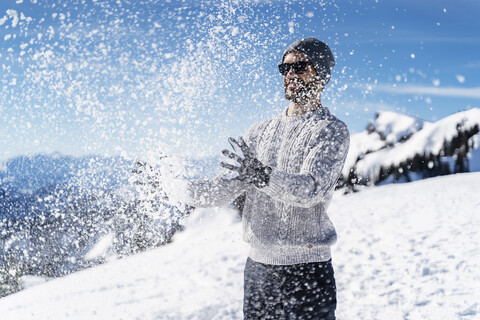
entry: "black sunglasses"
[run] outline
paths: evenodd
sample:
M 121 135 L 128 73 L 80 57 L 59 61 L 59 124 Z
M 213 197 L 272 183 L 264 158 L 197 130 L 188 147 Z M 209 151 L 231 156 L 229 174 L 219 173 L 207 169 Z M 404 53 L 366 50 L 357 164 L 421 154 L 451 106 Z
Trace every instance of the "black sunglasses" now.
M 307 66 L 312 63 L 305 61 L 296 61 L 298 62 L 290 63 L 283 63 L 278 65 L 280 73 L 283 75 L 289 74 L 288 73 L 291 67 L 292 69 L 293 67 L 293 72 L 296 74 L 301 74 L 305 73 Z

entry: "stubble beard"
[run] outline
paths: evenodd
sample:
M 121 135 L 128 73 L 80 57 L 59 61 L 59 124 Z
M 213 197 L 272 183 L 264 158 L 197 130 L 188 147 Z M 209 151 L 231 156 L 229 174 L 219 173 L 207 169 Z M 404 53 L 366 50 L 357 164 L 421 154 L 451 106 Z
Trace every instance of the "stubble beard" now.
M 290 101 L 296 103 L 306 102 L 313 99 L 317 96 L 317 92 L 319 91 L 319 85 L 315 82 L 306 83 L 301 79 L 296 79 L 289 82 L 295 82 L 298 86 L 295 91 L 290 91 L 288 88 L 288 84 L 284 85 L 285 89 L 285 98 Z

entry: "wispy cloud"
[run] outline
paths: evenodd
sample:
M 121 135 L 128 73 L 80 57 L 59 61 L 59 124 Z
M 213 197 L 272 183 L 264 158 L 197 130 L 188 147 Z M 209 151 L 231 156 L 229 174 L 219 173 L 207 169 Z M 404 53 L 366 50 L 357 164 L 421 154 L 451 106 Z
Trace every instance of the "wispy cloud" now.
M 480 37 L 440 37 L 429 35 L 408 36 L 404 36 L 400 35 L 401 36 L 393 36 L 386 39 L 382 39 L 383 41 L 400 42 L 411 42 L 434 43 L 442 43 L 463 44 L 478 44 L 480 40 Z
M 475 62 L 471 62 L 460 66 L 460 67 L 467 68 L 480 68 L 480 61 L 473 61 Z
M 459 37 L 455 38 L 451 37 L 436 37 L 425 35 L 427 36 L 398 36 L 394 35 L 392 36 L 385 34 L 380 34 L 374 39 L 367 39 L 347 38 L 338 40 L 343 43 L 368 44 L 376 44 L 380 42 L 387 43 L 426 43 L 461 44 L 477 44 L 480 42 L 480 38 L 476 37 L 463 38 Z
M 406 85 L 402 86 L 396 85 L 397 86 L 383 84 L 379 84 L 370 87 L 369 89 L 373 91 L 386 92 L 398 94 L 428 95 L 433 96 L 455 97 L 464 98 L 469 98 L 480 99 L 480 87 L 467 88 L 451 87 L 442 87 L 424 86 Z

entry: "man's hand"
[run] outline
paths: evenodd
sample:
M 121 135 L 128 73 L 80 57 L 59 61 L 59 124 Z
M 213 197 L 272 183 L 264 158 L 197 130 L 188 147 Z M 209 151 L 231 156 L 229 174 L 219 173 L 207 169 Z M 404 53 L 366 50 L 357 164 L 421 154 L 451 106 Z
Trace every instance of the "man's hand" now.
M 233 138 L 229 138 L 228 140 L 235 152 L 232 152 L 226 149 L 222 151 L 222 154 L 234 160 L 238 163 L 238 166 L 226 163 L 222 161 L 220 165 L 225 168 L 239 174 L 234 179 L 254 184 L 258 188 L 262 188 L 268 185 L 271 172 L 272 172 L 272 168 L 268 166 L 264 166 L 261 161 L 260 161 L 253 156 L 242 137 L 240 137 L 238 142 Z

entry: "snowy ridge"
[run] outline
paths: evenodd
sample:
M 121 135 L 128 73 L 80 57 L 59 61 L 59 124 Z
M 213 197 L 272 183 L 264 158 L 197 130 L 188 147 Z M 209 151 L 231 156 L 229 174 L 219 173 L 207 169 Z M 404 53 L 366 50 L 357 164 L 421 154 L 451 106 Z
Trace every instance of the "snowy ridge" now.
M 376 119 L 372 122 L 371 122 L 368 128 L 369 132 L 376 131 L 387 144 L 393 144 L 407 139 L 413 134 L 423 128 L 424 121 L 408 116 L 394 112 L 386 111 L 377 112 Z
M 480 314 L 480 305 L 477 298 L 480 291 L 478 271 L 480 267 L 478 231 L 480 227 L 479 207 L 480 173 L 464 173 L 403 184 L 383 186 L 348 195 L 336 194 L 329 209 L 329 214 L 338 231 L 339 239 L 332 252 L 338 290 L 337 319 L 380 320 L 477 319 Z M 225 209 L 197 210 L 186 219 L 184 231 L 176 234 L 171 244 L 133 256 L 111 262 L 38 285 L 0 299 L 0 313 L 3 319 L 158 319 L 223 320 L 242 319 L 242 294 L 243 269 L 248 249 L 241 239 L 241 225 L 235 210 Z
M 431 170 L 436 170 L 435 166 L 441 166 L 446 163 L 450 165 L 449 172 L 430 173 L 432 175 L 438 175 L 456 172 L 477 170 L 479 161 L 478 152 L 478 132 L 480 125 L 480 109 L 476 108 L 453 114 L 434 123 L 427 122 L 400 114 L 392 112 L 378 112 L 376 119 L 372 121 L 366 130 L 351 136 L 351 144 L 345 167 L 342 172 L 344 181 L 350 181 L 354 172 L 355 183 L 368 184 L 380 182 L 395 171 L 411 177 L 415 175 L 419 178 L 426 178 L 425 167 L 414 168 L 413 161 L 416 157 Z M 455 163 L 464 160 L 466 164 L 464 170 L 455 168 Z M 428 157 L 438 157 L 440 161 L 434 161 Z

